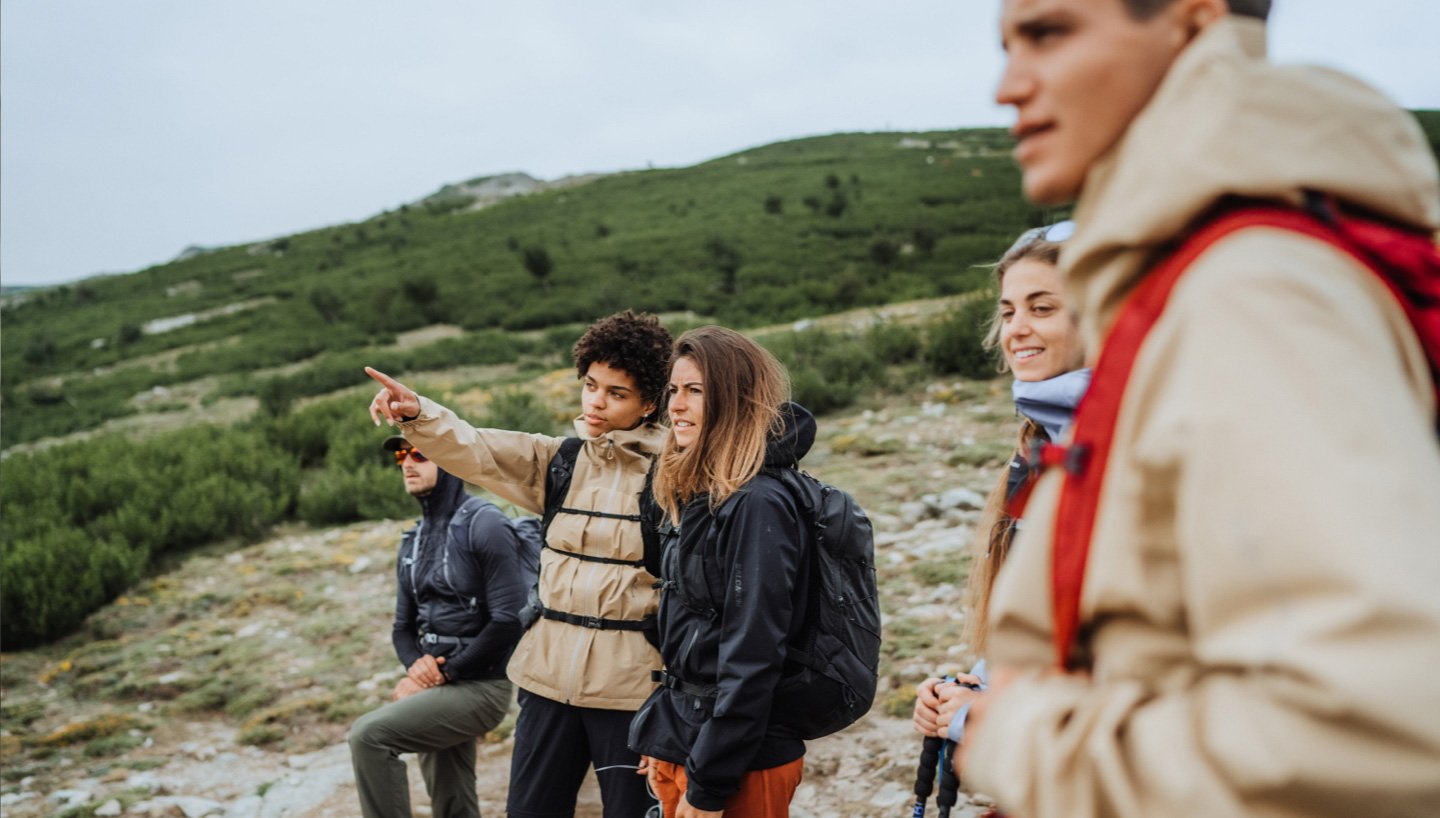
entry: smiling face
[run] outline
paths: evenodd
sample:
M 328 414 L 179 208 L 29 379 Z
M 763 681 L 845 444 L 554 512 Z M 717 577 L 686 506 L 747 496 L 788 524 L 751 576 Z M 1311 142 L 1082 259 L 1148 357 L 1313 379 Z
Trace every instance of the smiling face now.
M 656 409 L 654 403 L 644 401 L 639 392 L 634 377 L 624 370 L 597 361 L 590 364 L 583 379 L 582 392 L 582 413 L 589 433 L 595 437 L 615 430 L 628 430 L 636 427 Z
M 1214 0 L 1178 0 L 1143 21 L 1131 17 L 1121 0 L 1004 0 L 1001 23 L 1002 41 L 1008 61 L 996 93 L 996 102 L 1016 108 L 1017 120 L 1011 131 L 1019 141 L 1013 155 L 1022 168 L 1024 193 L 1036 203 L 1055 204 L 1076 199 L 1091 166 L 1118 141 L 1158 87 L 1173 60 L 1194 35 L 1197 23 L 1210 18 L 1196 14 L 1196 6 L 1212 7 Z
M 1077 326 L 1064 305 L 1062 279 L 1055 265 L 1032 259 L 1022 259 L 1009 267 L 1003 278 L 1000 305 L 1000 343 L 1006 362 L 1018 381 L 1045 381 L 1083 366 L 1083 354 Z
M 704 378 L 700 370 L 689 357 L 680 357 L 674 363 L 668 389 L 669 398 L 668 409 L 676 446 L 682 450 L 698 442 L 704 422 Z

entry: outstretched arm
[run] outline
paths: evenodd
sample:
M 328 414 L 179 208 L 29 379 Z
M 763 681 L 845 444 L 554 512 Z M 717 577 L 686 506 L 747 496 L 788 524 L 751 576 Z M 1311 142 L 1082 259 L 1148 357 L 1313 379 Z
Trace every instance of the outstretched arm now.
M 370 414 L 377 427 L 383 421 L 398 425 L 408 441 L 447 472 L 468 482 L 480 486 L 529 511 L 537 513 L 544 509 L 546 481 L 550 459 L 559 448 L 560 438 L 506 430 L 475 428 L 441 405 L 421 396 L 383 372 L 367 367 L 364 372 L 382 386 L 368 406 Z

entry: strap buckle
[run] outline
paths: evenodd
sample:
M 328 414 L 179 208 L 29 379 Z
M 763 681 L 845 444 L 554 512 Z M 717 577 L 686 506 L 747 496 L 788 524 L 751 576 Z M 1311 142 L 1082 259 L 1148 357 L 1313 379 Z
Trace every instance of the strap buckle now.
M 1091 452 L 1089 444 L 1075 443 L 1065 446 L 1044 441 L 1036 441 L 1031 445 L 1030 460 L 1032 468 L 1038 473 L 1053 467 L 1063 468 L 1067 473 L 1078 477 L 1083 475 L 1088 465 Z

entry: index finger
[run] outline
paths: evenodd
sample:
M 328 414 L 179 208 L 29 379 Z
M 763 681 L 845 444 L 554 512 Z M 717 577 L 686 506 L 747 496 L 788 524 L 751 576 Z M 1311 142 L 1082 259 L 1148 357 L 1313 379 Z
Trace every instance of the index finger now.
M 405 391 L 403 386 L 386 374 L 366 365 L 363 370 L 369 376 L 391 391 L 393 396 L 397 393 Z

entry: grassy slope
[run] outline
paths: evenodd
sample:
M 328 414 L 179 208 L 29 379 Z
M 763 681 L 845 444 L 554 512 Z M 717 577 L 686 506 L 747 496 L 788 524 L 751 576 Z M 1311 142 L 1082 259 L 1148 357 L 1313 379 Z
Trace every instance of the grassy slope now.
M 4 309 L 0 355 L 3 446 L 88 428 L 136 410 L 131 398 L 153 387 L 219 377 L 206 397 L 266 396 L 266 381 L 244 374 L 305 361 L 290 383 L 271 387 L 272 397 L 290 398 L 329 391 L 353 366 L 357 349 L 392 341 L 395 333 L 437 323 L 512 330 L 576 324 L 624 307 L 691 312 L 742 328 L 866 305 L 970 291 L 984 278 L 973 266 L 990 260 L 1019 228 L 1049 217 L 1023 203 L 1003 131 L 986 129 L 922 134 L 846 134 L 795 140 L 747 150 L 688 168 L 630 172 L 505 202 L 476 213 L 433 201 L 365 221 L 207 253 L 126 276 L 109 276 L 26 296 Z M 490 335 L 441 345 L 384 362 L 401 369 L 426 358 L 451 366 L 497 346 Z M 251 307 L 158 335 L 138 332 L 147 321 L 233 306 Z M 553 267 L 542 283 L 526 270 L 523 254 L 543 248 Z M 1434 148 L 1440 154 L 1440 111 L 1416 113 Z M 482 363 L 524 361 L 527 349 L 496 350 Z M 930 149 L 899 148 L 905 138 L 931 141 Z M 115 366 L 130 361 L 155 361 L 153 366 Z
M 1003 131 L 980 130 L 912 136 L 947 144 L 933 149 L 899 148 L 900 134 L 837 135 L 769 145 L 688 168 L 627 173 L 499 204 L 476 213 L 414 206 L 369 220 L 255 245 L 222 249 L 127 276 L 108 277 L 45 292 L 4 311 L 3 335 L 4 445 L 82 429 L 127 412 L 130 397 L 152 387 L 240 373 L 391 341 L 396 332 L 445 321 L 469 328 L 531 329 L 590 320 L 615 309 L 688 310 L 732 325 L 751 326 L 856 306 L 968 291 L 984 277 L 972 266 L 990 259 L 1019 228 L 1042 217 L 1022 202 Z M 158 335 L 137 332 L 149 320 L 218 309 L 235 304 L 255 306 Z M 529 248 L 544 248 L 554 268 L 542 283 L 526 271 L 522 254 Z M 163 365 L 94 369 L 171 351 Z M 228 393 L 258 393 L 260 383 L 231 381 Z M 772 196 L 780 203 L 778 214 L 765 207 Z

